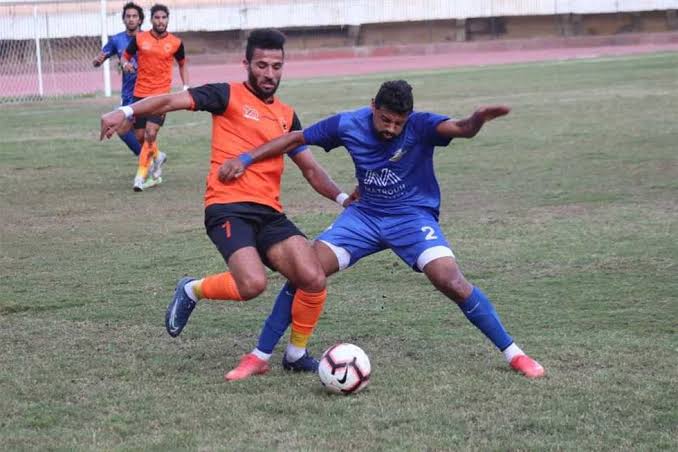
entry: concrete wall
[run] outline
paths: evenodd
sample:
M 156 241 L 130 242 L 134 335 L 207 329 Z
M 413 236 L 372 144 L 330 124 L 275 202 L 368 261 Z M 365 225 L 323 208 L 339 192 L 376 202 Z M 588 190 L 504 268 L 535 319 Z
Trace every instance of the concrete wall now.
M 545 16 L 569 14 L 609 14 L 678 9 L 678 0 L 163 0 L 171 12 L 169 31 L 176 32 L 241 30 L 269 27 L 290 29 L 294 27 L 363 26 L 367 24 L 394 24 L 408 22 L 424 22 L 457 19 Z M 124 0 L 0 0 L 0 40 L 15 40 L 36 38 L 65 38 L 79 36 L 97 36 L 120 28 L 120 9 Z M 155 0 L 137 0 L 147 11 Z
M 660 32 L 678 30 L 678 21 L 672 22 L 671 18 L 676 16 L 675 11 L 651 11 L 650 12 L 582 15 L 533 16 L 480 18 L 374 24 L 346 27 L 329 27 L 295 28 L 285 30 L 288 37 L 287 50 L 310 49 L 324 49 L 357 46 L 384 46 L 507 39 L 518 39 L 538 37 L 612 35 L 624 33 Z M 192 32 L 179 34 L 184 40 L 189 54 L 206 54 L 238 51 L 244 47 L 247 32 Z
M 288 38 L 287 53 L 304 58 L 303 51 L 323 50 L 317 54 L 326 57 L 340 57 L 350 55 L 348 49 L 359 47 L 380 47 L 459 42 L 567 36 L 584 36 L 613 35 L 627 33 L 660 32 L 678 30 L 678 15 L 675 10 L 628 13 L 572 15 L 492 17 L 479 18 L 368 24 L 352 26 L 301 27 L 284 29 Z M 175 33 L 183 39 L 188 55 L 194 63 L 222 63 L 226 61 L 234 62 L 242 60 L 247 31 L 232 30 L 226 31 Z M 100 37 L 86 37 L 49 39 L 49 50 L 52 63 L 58 71 L 62 65 L 67 69 L 70 61 L 77 60 L 90 61 L 100 44 Z M 0 63 L 12 60 L 13 64 L 35 60 L 34 42 L 30 40 L 8 41 L 0 40 Z

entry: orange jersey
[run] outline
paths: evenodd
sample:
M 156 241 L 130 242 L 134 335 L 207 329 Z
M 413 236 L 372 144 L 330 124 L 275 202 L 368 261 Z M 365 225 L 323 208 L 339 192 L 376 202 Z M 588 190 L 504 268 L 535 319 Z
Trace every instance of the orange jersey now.
M 166 33 L 163 37 L 158 37 L 151 32 L 138 32 L 127 48 L 124 56 L 128 61 L 136 53 L 138 62 L 137 77 L 134 92 L 134 97 L 145 97 L 153 95 L 170 93 L 173 70 L 173 62 L 175 58 L 179 64 L 183 66 L 185 58 L 183 44 L 180 39 L 171 33 Z
M 242 176 L 225 183 L 220 182 L 217 177 L 219 169 L 225 160 L 234 158 L 292 130 L 300 130 L 301 126 L 292 108 L 275 97 L 271 103 L 266 103 L 259 98 L 243 83 L 228 84 L 227 83 L 205 85 L 189 90 L 193 100 L 193 110 L 209 111 L 213 114 L 211 164 L 206 184 L 205 205 L 250 202 L 267 205 L 282 213 L 282 206 L 280 201 L 281 179 L 284 168 L 284 159 L 282 155 L 257 162 L 249 166 Z M 289 154 L 298 152 L 303 149 L 296 149 Z

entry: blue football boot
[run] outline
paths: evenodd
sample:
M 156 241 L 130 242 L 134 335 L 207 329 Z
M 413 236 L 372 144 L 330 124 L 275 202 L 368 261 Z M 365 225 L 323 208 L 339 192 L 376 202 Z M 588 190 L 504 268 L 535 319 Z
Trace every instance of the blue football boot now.
M 185 285 L 190 282 L 195 280 L 195 278 L 185 277 L 180 279 L 175 289 L 174 297 L 167 309 L 165 323 L 166 329 L 170 336 L 175 337 L 179 335 L 187 323 L 190 316 L 197 303 L 190 298 L 186 293 L 184 289 Z
M 318 360 L 308 354 L 307 350 L 304 355 L 297 360 L 292 362 L 288 361 L 286 355 L 283 356 L 282 365 L 285 370 L 290 370 L 296 372 L 302 372 L 317 373 L 319 364 Z

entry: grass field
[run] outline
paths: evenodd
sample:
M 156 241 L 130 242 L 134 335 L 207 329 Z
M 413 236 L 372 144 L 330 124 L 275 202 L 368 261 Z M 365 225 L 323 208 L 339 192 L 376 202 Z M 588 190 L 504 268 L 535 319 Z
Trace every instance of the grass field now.
M 406 77 L 415 87 L 415 107 L 463 117 L 479 104 L 506 103 L 514 107 L 510 116 L 490 124 L 472 141 L 459 140 L 437 154 L 436 164 L 443 195 L 442 222 L 467 277 L 488 292 L 515 340 L 546 367 L 549 377 L 533 382 L 509 371 L 501 356 L 458 310 L 389 252 L 374 256 L 330 280 L 328 303 L 311 346 L 315 354 L 337 341 L 354 341 L 368 352 L 375 372 L 369 389 L 353 398 L 324 394 L 315 376 L 285 374 L 277 351 L 270 374 L 239 383 L 224 383 L 223 374 L 252 346 L 282 280 L 272 274 L 266 295 L 246 303 L 200 304 L 181 338 L 171 339 L 164 330 L 164 313 L 177 279 L 184 274 L 203 275 L 225 267 L 202 227 L 202 192 L 208 163 L 210 119 L 206 113 L 171 113 L 158 141 L 169 156 L 163 187 L 138 194 L 131 191 L 135 162 L 119 140 L 97 143 L 99 115 L 112 107 L 113 100 L 94 99 L 4 107 L 0 111 L 0 278 L 0 449 L 405 450 L 489 449 L 650 450 L 678 448 L 678 109 L 678 54 L 480 68 L 453 71 L 285 82 L 281 93 L 307 124 L 326 115 L 368 103 L 383 79 Z M 291 218 L 312 237 L 328 225 L 339 207 L 315 195 L 292 164 L 285 178 L 284 202 Z M 344 152 L 315 154 L 345 189 L 353 187 L 351 162 Z

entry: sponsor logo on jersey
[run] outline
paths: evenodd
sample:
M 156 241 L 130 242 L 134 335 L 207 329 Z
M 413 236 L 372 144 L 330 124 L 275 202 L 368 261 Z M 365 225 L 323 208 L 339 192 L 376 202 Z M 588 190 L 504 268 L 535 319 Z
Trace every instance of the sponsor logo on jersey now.
M 383 168 L 380 170 L 368 170 L 365 175 L 363 183 L 366 185 L 376 185 L 382 187 L 390 185 L 394 185 L 402 181 L 401 180 L 400 177 L 388 168 Z
M 366 171 L 363 181 L 363 187 L 366 193 L 369 193 L 382 198 L 398 198 L 404 193 L 406 188 L 400 177 L 388 168 L 383 168 L 379 170 L 370 170 Z
M 397 150 L 389 160 L 391 162 L 396 162 L 400 161 L 403 156 L 407 153 L 407 150 L 405 150 L 402 148 L 401 148 Z
M 253 107 L 249 105 L 243 105 L 243 115 L 245 118 L 253 120 L 258 121 L 260 120 L 260 116 L 258 111 Z

